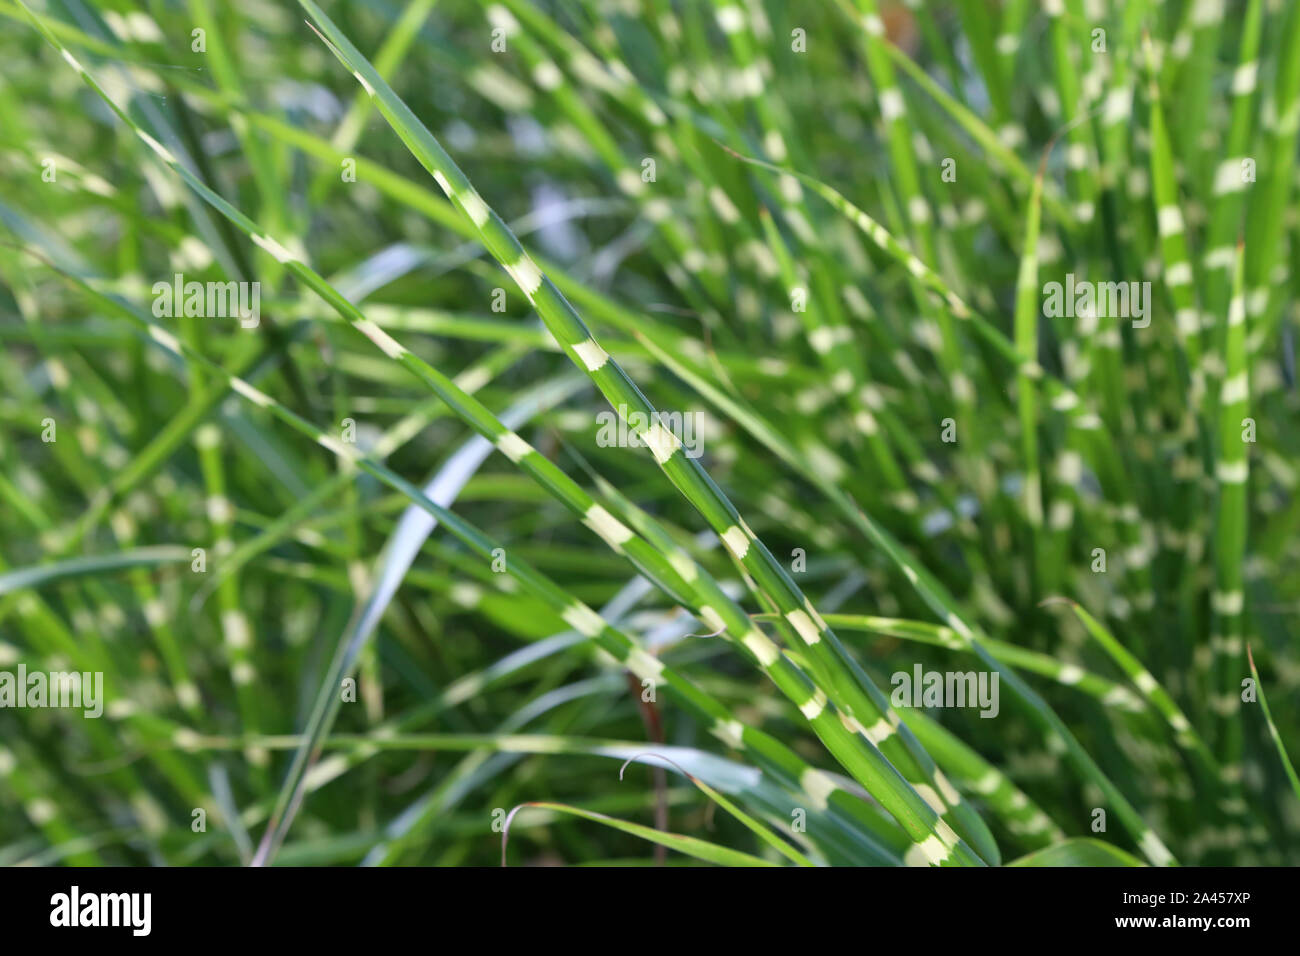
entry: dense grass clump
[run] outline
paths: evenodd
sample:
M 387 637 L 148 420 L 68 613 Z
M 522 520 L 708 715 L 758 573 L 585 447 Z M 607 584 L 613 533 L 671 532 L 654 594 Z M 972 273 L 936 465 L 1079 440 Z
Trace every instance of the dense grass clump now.
M 257 3 L 0 0 L 0 656 L 0 861 L 81 864 L 713 863 L 746 865 L 1251 864 L 1300 862 L 1300 785 L 1286 752 L 1300 722 L 1300 456 L 1294 330 L 1300 6 L 1268 0 L 1107 0 L 779 3 L 772 0 Z

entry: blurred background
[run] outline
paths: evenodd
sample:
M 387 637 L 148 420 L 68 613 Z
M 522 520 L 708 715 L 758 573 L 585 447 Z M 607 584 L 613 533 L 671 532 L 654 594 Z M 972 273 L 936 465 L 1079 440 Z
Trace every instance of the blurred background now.
M 1297 797 L 1273 738 L 1297 740 L 1297 447 L 1293 287 L 1297 13 L 1280 2 L 853 3 L 365 0 L 321 7 L 441 144 L 651 402 L 693 427 L 702 465 L 798 587 L 839 632 L 846 656 L 889 695 L 893 673 L 983 669 L 916 584 L 923 568 L 1039 703 L 1004 702 L 996 720 L 965 709 L 919 711 L 912 729 L 987 826 L 990 863 L 1086 836 L 1143 856 L 1141 819 L 1183 863 L 1296 862 Z M 791 703 L 690 597 L 666 591 L 485 440 L 408 368 L 360 335 L 283 260 L 303 261 L 389 335 L 486 406 L 610 513 L 663 550 L 691 556 L 750 615 L 776 609 L 645 450 L 601 438 L 606 401 L 293 2 L 31 2 L 49 39 L 18 2 L 0 3 L 0 671 L 102 674 L 103 717 L 72 708 L 0 706 L 0 863 L 23 864 L 496 865 L 506 816 L 521 803 L 549 800 L 783 862 L 783 854 L 679 771 L 702 779 L 818 863 L 904 863 L 908 841 Z M 764 731 L 870 809 L 847 821 L 712 732 L 711 722 L 629 669 L 511 572 L 534 567 L 568 600 L 586 603 L 744 726 Z M 510 824 L 514 864 L 699 864 L 604 823 L 549 806 L 522 810 Z M 1039 289 L 1070 274 L 1099 282 L 1150 283 L 1150 327 L 1118 315 L 1044 316 Z M 483 531 L 486 551 L 450 533 L 401 490 L 229 386 L 230 374 Z M 280 246 L 255 241 L 161 160 L 49 42 L 54 38 L 143 132 Z M 1095 773 L 1043 728 L 1048 707 L 1068 727 Z M 1057 597 L 1077 601 L 1131 658 L 1113 650 Z M 1256 703 L 1249 643 L 1276 730 Z M 762 628 L 802 658 L 781 619 Z M 1125 825 L 1104 780 L 1126 797 L 1134 815 Z M 1234 300 L 1248 317 L 1241 340 L 1228 327 Z M 1244 374 L 1249 405 L 1220 385 Z

